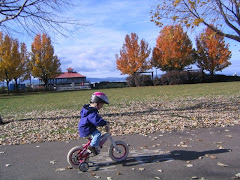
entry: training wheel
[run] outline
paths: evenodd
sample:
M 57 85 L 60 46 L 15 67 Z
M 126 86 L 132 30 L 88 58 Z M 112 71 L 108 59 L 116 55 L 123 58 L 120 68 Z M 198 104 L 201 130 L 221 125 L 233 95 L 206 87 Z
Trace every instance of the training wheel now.
M 84 163 L 80 163 L 79 166 L 79 170 L 83 172 L 86 172 L 89 168 L 89 166 L 87 162 L 82 162 Z

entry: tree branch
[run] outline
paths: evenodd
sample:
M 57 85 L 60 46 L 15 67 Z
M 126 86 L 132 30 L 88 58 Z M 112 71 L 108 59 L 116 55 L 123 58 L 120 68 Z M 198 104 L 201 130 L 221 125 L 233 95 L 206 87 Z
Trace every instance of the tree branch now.
M 20 8 L 19 10 L 14 16 L 10 17 L 8 16 L 4 19 L 0 21 L 0 26 L 2 22 L 7 21 L 12 19 L 16 19 L 14 18 L 18 17 L 25 7 L 25 6 L 28 1 L 29 0 L 25 0 L 23 4 Z

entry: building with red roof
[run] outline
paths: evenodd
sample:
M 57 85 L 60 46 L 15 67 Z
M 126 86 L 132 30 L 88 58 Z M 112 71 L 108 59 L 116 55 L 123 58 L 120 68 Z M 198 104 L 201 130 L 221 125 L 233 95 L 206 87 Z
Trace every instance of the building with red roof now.
M 76 84 L 74 85 L 84 84 L 86 81 L 86 76 L 83 75 L 76 72 L 71 67 L 67 69 L 67 72 L 63 72 L 58 76 L 53 79 L 50 79 L 48 83 L 50 85 L 69 85 Z

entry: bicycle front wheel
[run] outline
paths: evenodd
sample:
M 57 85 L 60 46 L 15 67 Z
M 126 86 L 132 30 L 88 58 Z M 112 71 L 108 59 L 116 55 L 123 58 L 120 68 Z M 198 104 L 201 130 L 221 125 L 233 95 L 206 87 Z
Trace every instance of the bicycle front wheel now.
M 129 151 L 129 149 L 126 143 L 122 141 L 116 141 L 115 143 L 119 151 L 119 152 L 117 151 L 113 145 L 112 143 L 111 146 L 109 148 L 109 154 L 110 158 L 114 161 L 118 161 L 117 162 L 125 160 L 127 158 Z

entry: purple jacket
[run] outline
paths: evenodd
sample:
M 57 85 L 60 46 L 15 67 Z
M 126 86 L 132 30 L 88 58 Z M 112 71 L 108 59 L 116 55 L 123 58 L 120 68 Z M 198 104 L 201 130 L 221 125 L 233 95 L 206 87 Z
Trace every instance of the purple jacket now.
M 89 104 L 85 105 L 84 105 L 80 113 L 81 118 L 80 119 L 78 126 L 79 133 L 80 137 L 85 137 L 91 134 L 98 128 L 95 127 L 99 126 L 103 126 L 106 125 L 107 122 L 98 114 L 98 110 L 96 108 L 90 107 L 89 108 Z

